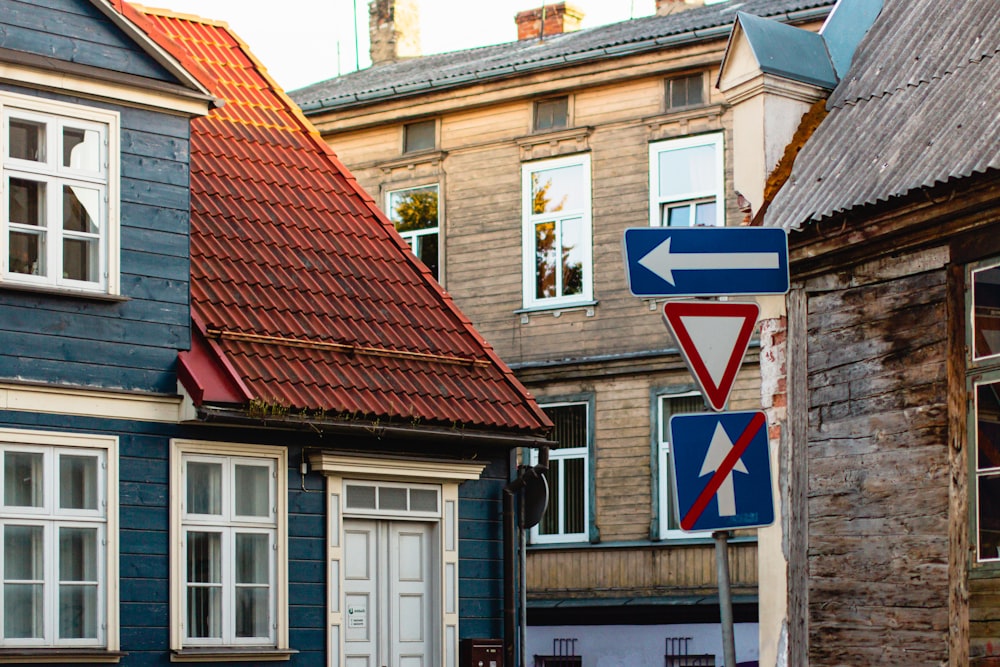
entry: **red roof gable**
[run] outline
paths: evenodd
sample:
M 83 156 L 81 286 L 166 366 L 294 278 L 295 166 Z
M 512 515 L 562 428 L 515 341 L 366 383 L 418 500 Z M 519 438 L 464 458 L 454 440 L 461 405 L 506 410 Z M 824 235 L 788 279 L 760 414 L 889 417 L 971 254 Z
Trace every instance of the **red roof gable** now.
M 184 48 L 199 65 L 203 83 L 226 105 L 191 123 L 191 294 L 194 324 L 201 339 L 181 359 L 181 379 L 197 404 L 230 403 L 244 397 L 318 414 L 352 414 L 375 420 L 433 423 L 538 435 L 548 430 L 549 422 L 532 398 L 434 279 L 305 118 L 225 24 L 156 10 L 142 9 L 159 32 Z

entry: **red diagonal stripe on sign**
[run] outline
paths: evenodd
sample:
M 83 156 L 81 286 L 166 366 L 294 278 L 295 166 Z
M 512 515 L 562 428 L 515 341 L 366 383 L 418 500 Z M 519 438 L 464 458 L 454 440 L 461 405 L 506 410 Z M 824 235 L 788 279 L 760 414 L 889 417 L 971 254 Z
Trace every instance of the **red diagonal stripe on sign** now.
M 709 481 L 692 506 L 681 521 L 681 527 L 685 530 L 691 530 L 725 479 L 731 472 L 753 439 L 764 425 L 766 421 L 765 415 L 757 411 L 734 445 L 731 450 Z

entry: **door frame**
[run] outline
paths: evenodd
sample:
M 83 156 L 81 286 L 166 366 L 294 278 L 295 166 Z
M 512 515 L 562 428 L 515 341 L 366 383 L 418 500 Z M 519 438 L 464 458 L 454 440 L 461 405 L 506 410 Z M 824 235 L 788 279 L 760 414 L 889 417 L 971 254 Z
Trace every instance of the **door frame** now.
M 309 462 L 313 469 L 324 474 L 326 479 L 327 523 L 327 578 L 328 584 L 327 667 L 342 667 L 345 650 L 345 614 L 342 598 L 344 586 L 343 575 L 344 481 L 349 480 L 432 484 L 440 487 L 439 515 L 435 516 L 421 516 L 419 520 L 439 524 L 439 568 L 437 574 L 439 607 L 437 620 L 440 632 L 437 639 L 444 667 L 458 667 L 459 621 L 458 581 L 459 573 L 458 488 L 463 481 L 479 479 L 486 463 L 416 458 L 376 458 L 319 451 L 309 455 Z

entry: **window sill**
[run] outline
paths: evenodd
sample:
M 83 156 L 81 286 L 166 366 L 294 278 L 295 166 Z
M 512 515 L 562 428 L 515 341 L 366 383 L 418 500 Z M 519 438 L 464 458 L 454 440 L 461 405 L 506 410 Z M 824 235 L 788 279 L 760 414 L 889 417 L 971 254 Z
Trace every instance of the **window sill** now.
M 96 663 L 118 663 L 129 653 L 122 651 L 111 651 L 104 649 L 72 649 L 41 648 L 37 649 L 5 649 L 0 652 L 0 664 L 24 664 L 28 663 L 37 664 Z
M 531 306 L 519 309 L 513 312 L 520 317 L 521 324 L 528 324 L 530 321 L 530 316 L 534 314 L 536 315 L 549 314 L 553 317 L 558 318 L 565 312 L 584 311 L 587 317 L 593 317 L 599 302 L 595 300 L 590 301 L 566 303 L 557 305 L 547 305 Z
M 109 302 L 123 302 L 130 301 L 130 297 L 103 292 L 48 286 L 22 284 L 5 281 L 0 281 L 0 290 L 16 291 L 67 297 L 88 299 Z
M 171 651 L 170 662 L 208 662 L 212 663 L 221 662 L 261 661 L 287 661 L 299 651 L 291 649 L 277 649 L 266 647 L 247 647 L 243 648 L 227 647 L 207 647 L 203 648 L 188 648 Z

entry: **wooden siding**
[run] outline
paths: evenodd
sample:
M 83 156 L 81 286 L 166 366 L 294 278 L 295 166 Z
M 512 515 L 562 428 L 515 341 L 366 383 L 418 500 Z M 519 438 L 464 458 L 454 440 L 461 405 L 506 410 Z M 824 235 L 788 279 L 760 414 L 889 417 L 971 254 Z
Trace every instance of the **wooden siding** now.
M 878 664 L 938 665 L 948 660 L 947 641 L 949 617 L 949 495 L 950 467 L 947 436 L 945 270 L 924 270 L 915 258 L 903 256 L 891 259 L 893 276 L 855 286 L 850 281 L 871 271 L 848 272 L 829 278 L 822 291 L 813 291 L 808 300 L 809 479 L 808 502 L 809 659 L 811 665 Z
M 0 378 L 163 393 L 176 393 L 176 351 L 189 348 L 190 336 L 188 235 L 189 231 L 188 156 L 189 122 L 183 117 L 68 98 L 45 95 L 54 99 L 121 111 L 121 288 L 124 301 L 93 300 L 83 296 L 49 294 L 0 289 L 0 344 L 6 352 L 0 359 Z M 3 90 L 38 94 L 3 85 Z
M 38 1 L 0 0 L 0 47 L 40 55 L 54 59 L 171 82 L 176 80 L 160 64 L 143 51 L 88 0 L 54 0 Z

